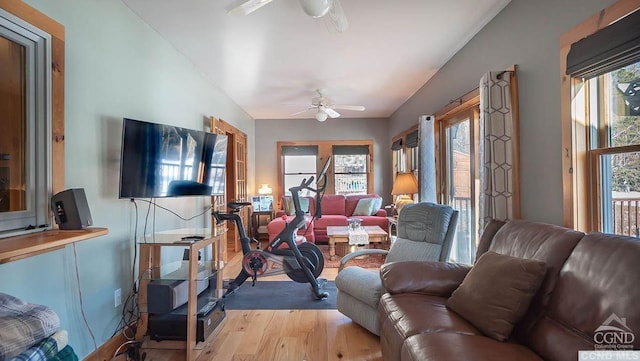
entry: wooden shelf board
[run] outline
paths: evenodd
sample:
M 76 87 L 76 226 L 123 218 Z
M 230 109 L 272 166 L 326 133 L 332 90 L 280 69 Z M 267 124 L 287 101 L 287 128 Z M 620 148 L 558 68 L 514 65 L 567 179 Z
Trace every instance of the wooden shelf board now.
M 68 244 L 108 234 L 108 228 L 95 228 L 77 230 L 51 230 L 33 233 L 30 234 L 0 239 L 0 264 L 7 263 L 16 260 L 60 249 Z

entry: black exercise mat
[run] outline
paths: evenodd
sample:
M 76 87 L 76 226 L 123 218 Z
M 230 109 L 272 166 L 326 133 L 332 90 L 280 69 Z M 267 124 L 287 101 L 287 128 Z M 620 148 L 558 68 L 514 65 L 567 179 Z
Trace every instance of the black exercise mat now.
M 311 286 L 307 283 L 299 283 L 292 281 L 257 281 L 255 287 L 251 287 L 251 281 L 247 280 L 241 287 L 232 294 L 224 298 L 225 308 L 229 310 L 242 310 L 265 309 L 277 310 L 302 309 L 336 309 L 336 298 L 337 290 L 334 281 L 328 281 L 321 290 L 324 292 L 329 292 L 329 297 L 323 300 L 316 300 L 312 293 Z

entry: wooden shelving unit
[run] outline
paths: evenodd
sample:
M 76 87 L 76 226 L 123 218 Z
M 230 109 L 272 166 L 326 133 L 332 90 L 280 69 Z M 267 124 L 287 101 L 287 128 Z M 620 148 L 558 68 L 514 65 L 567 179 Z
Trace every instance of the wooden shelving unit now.
M 93 238 L 108 234 L 108 228 L 89 228 L 80 230 L 49 230 L 18 236 L 0 239 L 0 264 L 2 264 L 48 252 L 64 248 L 68 244 Z
M 212 335 L 203 342 L 196 342 L 197 300 L 196 283 L 198 275 L 199 251 L 212 246 L 213 263 L 218 274 L 216 284 L 215 294 L 217 298 L 221 298 L 223 293 L 223 287 L 222 270 L 224 266 L 224 262 L 221 258 L 225 241 L 224 234 L 212 235 L 212 230 L 199 228 L 187 228 L 164 231 L 153 234 L 137 244 L 140 248 L 139 267 L 139 275 L 147 274 L 150 270 L 158 273 L 163 263 L 161 259 L 161 247 L 178 247 L 188 249 L 189 254 L 188 269 L 188 301 L 186 341 L 154 341 L 147 337 L 149 315 L 147 311 L 147 285 L 150 279 L 149 277 L 141 277 L 138 298 L 138 304 L 141 312 L 136 338 L 145 341 L 143 348 L 148 349 L 185 349 L 185 361 L 194 361 L 212 341 Z M 177 242 L 185 236 L 202 236 L 203 239 L 188 243 Z M 161 278 L 160 274 L 156 274 L 151 278 Z

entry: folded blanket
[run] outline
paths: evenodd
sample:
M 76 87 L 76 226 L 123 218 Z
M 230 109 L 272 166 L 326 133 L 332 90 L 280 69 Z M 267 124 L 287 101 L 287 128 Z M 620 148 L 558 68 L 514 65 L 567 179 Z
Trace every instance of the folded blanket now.
M 52 338 L 56 341 L 57 347 L 57 351 L 59 352 L 68 345 L 68 332 L 65 330 L 58 330 L 50 337 Z
M 71 346 L 68 345 L 65 347 L 52 358 L 46 361 L 79 361 L 78 357 L 75 353 Z
M 50 308 L 42 305 L 32 304 L 19 299 L 4 293 L 0 293 L 0 360 L 5 360 L 18 355 L 30 347 L 50 336 L 60 327 L 60 320 L 57 314 Z
M 9 361 L 46 361 L 54 357 L 58 353 L 58 349 L 57 344 L 54 338 L 48 337 L 16 356 L 9 359 Z
M 70 346 L 68 346 L 68 332 L 65 330 L 59 330 L 50 337 L 46 338 L 40 342 L 29 348 L 20 354 L 8 360 L 11 361 L 51 361 L 55 360 L 60 361 L 66 361 L 68 360 L 77 361 L 78 357 Z

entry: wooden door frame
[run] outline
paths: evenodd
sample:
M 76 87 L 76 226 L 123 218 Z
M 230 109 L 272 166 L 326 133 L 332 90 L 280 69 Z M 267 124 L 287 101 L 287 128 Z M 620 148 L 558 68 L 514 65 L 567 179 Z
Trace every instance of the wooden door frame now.
M 225 190 L 225 203 L 230 200 L 241 201 L 248 201 L 247 196 L 247 167 L 246 160 L 247 156 L 246 152 L 248 139 L 246 134 L 222 119 L 211 117 L 211 123 L 213 128 L 229 137 L 227 145 L 226 175 Z M 239 239 L 239 234 L 234 224 L 229 221 L 227 225 L 226 240 L 224 247 L 223 258 L 226 262 L 229 258 L 229 250 L 236 253 L 241 251 L 241 247 Z M 240 214 L 246 229 L 249 225 L 249 211 L 248 207 L 243 207 Z M 243 161 L 242 165 L 244 169 L 238 170 L 238 154 L 241 150 L 245 154 L 241 154 Z M 238 189 L 242 187 L 240 186 L 238 180 L 240 172 L 244 177 L 244 189 Z M 238 143 L 243 143 L 243 147 L 238 147 Z M 231 250 L 228 245 L 232 245 Z

